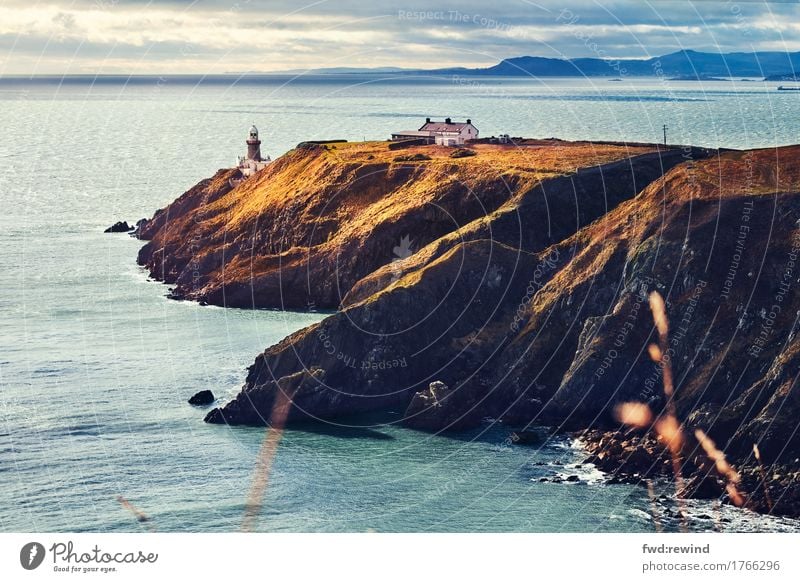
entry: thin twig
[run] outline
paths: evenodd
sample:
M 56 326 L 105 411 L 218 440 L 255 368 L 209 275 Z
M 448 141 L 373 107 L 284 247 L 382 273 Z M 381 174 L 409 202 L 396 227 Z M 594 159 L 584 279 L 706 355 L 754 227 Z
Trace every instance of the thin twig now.
M 771 513 L 773 509 L 773 504 L 769 490 L 767 485 L 765 471 L 762 462 L 759 448 L 754 442 L 753 447 L 754 455 L 758 463 L 761 483 L 765 495 L 765 499 L 767 504 L 769 513 Z
M 737 471 L 728 462 L 723 452 L 717 448 L 713 440 L 708 437 L 701 429 L 696 429 L 694 434 L 707 455 L 714 463 L 718 473 L 727 480 L 726 489 L 731 500 L 736 506 L 741 507 L 745 504 L 745 499 L 738 490 L 737 484 L 740 482 L 740 477 Z
M 663 388 L 666 399 L 666 415 L 656 423 L 656 430 L 661 438 L 665 440 L 670 451 L 674 476 L 676 485 L 676 498 L 681 519 L 681 531 L 688 531 L 686 519 L 686 509 L 683 497 L 684 493 L 684 486 L 681 468 L 682 462 L 680 453 L 683 445 L 682 428 L 677 416 L 674 401 L 674 387 L 671 363 L 668 353 L 669 339 L 669 324 L 664 301 L 659 292 L 655 291 L 649 295 L 649 301 L 659 338 L 659 344 L 650 346 L 650 354 L 652 359 L 660 364 L 662 370 Z
M 135 517 L 138 522 L 143 524 L 148 531 L 155 532 L 155 528 L 149 517 L 120 494 L 116 499 L 119 503 Z
M 282 438 L 286 421 L 292 404 L 292 395 L 287 394 L 285 390 L 279 388 L 269 422 L 270 426 L 266 433 L 257 458 L 253 479 L 247 500 L 241 530 L 245 532 L 251 532 L 262 509 L 264 495 L 268 485 L 271 468 L 279 444 Z

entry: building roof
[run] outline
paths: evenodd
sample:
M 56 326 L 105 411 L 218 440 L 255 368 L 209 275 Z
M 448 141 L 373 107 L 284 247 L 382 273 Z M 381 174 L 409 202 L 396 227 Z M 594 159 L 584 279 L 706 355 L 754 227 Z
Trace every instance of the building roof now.
M 427 121 L 420 129 L 420 131 L 441 132 L 458 132 L 467 127 L 474 127 L 469 119 L 466 123 L 459 123 L 435 122 Z

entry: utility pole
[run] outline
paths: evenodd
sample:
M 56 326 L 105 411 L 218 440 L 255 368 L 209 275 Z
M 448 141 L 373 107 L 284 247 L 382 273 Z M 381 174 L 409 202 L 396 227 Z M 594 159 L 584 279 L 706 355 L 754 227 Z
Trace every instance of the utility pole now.
M 667 130 L 668 128 L 666 124 L 664 124 L 663 127 L 663 134 L 664 144 L 666 147 L 667 143 Z

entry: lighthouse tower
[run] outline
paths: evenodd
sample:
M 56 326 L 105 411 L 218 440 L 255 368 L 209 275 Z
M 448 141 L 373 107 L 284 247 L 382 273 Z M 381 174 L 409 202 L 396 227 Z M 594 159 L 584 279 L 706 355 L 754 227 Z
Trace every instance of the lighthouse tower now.
M 248 177 L 259 171 L 268 165 L 271 161 L 269 157 L 262 157 L 260 148 L 261 144 L 258 130 L 254 124 L 249 130 L 246 142 L 247 146 L 247 153 L 245 157 L 239 156 L 237 165 L 243 176 Z
M 262 160 L 260 148 L 261 142 L 259 138 L 258 130 L 254 124 L 249 130 L 248 137 L 246 141 L 247 147 L 247 159 L 258 162 Z

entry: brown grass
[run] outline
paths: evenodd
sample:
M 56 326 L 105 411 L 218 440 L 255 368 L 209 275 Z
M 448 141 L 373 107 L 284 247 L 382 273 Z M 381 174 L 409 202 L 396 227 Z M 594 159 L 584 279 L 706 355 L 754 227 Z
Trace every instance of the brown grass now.
M 509 181 L 518 180 L 525 183 L 527 189 L 543 179 L 555 176 L 572 174 L 578 169 L 607 163 L 654 150 L 645 147 L 631 148 L 600 144 L 569 144 L 540 147 L 506 148 L 493 145 L 479 145 L 469 148 L 478 155 L 456 159 L 451 158 L 452 148 L 433 146 L 418 146 L 404 149 L 402 157 L 426 156 L 418 161 L 398 161 L 398 153 L 388 149 L 388 142 L 338 144 L 335 148 L 311 152 L 295 150 L 275 162 L 256 178 L 245 182 L 203 210 L 218 227 L 236 230 L 237 225 L 246 224 L 269 209 L 277 209 L 301 203 L 311 205 L 317 202 L 320 194 L 329 197 L 329 212 L 342 218 L 344 231 L 362 224 L 371 225 L 386 219 L 387 213 L 394 217 L 405 207 L 416 207 L 429 201 L 440 183 L 447 180 L 477 186 L 486 181 L 503 176 Z M 398 172 L 404 168 L 414 169 L 413 180 L 400 179 Z M 387 198 L 383 191 L 387 186 L 396 188 Z M 356 186 L 340 189 L 347 184 Z
M 660 364 L 662 371 L 663 390 L 667 401 L 664 415 L 655 423 L 655 429 L 660 442 L 669 449 L 671 457 L 673 473 L 676 486 L 676 497 L 681 518 L 681 528 L 684 532 L 687 528 L 685 503 L 683 499 L 684 491 L 684 485 L 681 468 L 682 464 L 681 453 L 683 442 L 682 428 L 676 413 L 674 401 L 674 389 L 672 369 L 670 360 L 667 356 L 667 350 L 669 343 L 669 324 L 664 300 L 658 292 L 654 291 L 650 294 L 649 299 L 655 325 L 658 333 L 659 343 L 650 347 L 650 355 L 653 360 Z
M 715 467 L 718 473 L 727 480 L 726 489 L 732 502 L 738 507 L 742 507 L 745 503 L 745 499 L 738 489 L 737 485 L 740 481 L 739 474 L 728 462 L 723 452 L 717 448 L 713 440 L 708 437 L 701 429 L 695 429 L 695 436 L 701 445 L 709 459 L 715 463 Z
M 670 451 L 676 490 L 676 497 L 681 517 L 681 527 L 685 531 L 687 527 L 684 498 L 684 488 L 681 470 L 682 461 L 681 456 L 685 442 L 682 425 L 677 416 L 674 401 L 674 390 L 673 375 L 670 361 L 666 354 L 669 338 L 669 324 L 664 300 L 658 292 L 652 292 L 650 296 L 650 304 L 654 322 L 658 335 L 658 344 L 652 344 L 647 348 L 651 359 L 661 365 L 663 373 L 663 388 L 666 399 L 665 410 L 652 425 L 659 442 Z M 726 480 L 726 491 L 732 503 L 739 507 L 745 506 L 746 498 L 739 490 L 740 476 L 733 466 L 728 462 L 726 456 L 702 430 L 696 428 L 694 435 L 707 456 L 714 464 L 716 471 Z M 616 406 L 616 417 L 621 423 L 638 428 L 648 428 L 652 413 L 648 406 L 642 403 L 630 402 Z M 772 503 L 767 490 L 763 467 L 761 465 L 759 448 L 754 444 L 754 453 L 759 463 L 766 499 L 771 510 Z M 648 492 L 653 502 L 652 485 L 648 480 Z M 660 532 L 660 523 L 655 526 Z M 655 509 L 652 516 L 656 520 Z

